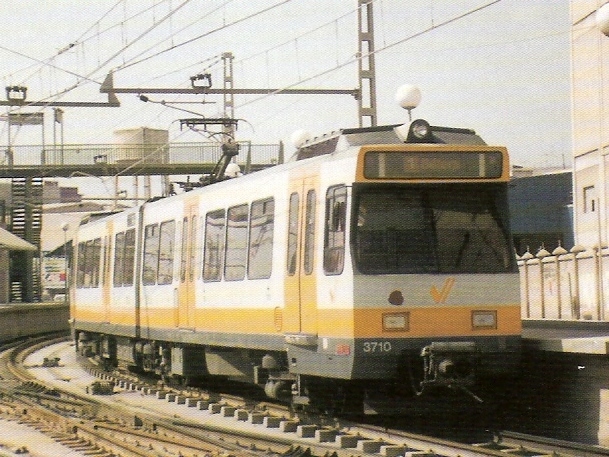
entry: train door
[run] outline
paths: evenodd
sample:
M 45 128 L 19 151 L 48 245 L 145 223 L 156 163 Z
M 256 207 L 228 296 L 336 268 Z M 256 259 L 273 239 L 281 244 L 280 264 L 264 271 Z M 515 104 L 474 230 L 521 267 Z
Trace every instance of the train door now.
M 198 216 L 198 208 L 197 204 L 191 204 L 186 206 L 186 211 L 182 223 L 180 254 L 179 283 L 178 286 L 177 326 L 181 328 L 192 328 L 194 324 L 195 292 L 195 280 L 197 232 Z
M 316 278 L 314 272 L 315 255 L 313 255 L 315 247 L 314 242 L 315 238 L 317 195 L 317 177 L 305 177 L 290 181 L 289 207 L 288 212 L 287 269 L 285 296 L 284 330 L 289 333 L 300 333 L 310 335 L 316 335 L 318 330 L 317 323 L 317 309 Z

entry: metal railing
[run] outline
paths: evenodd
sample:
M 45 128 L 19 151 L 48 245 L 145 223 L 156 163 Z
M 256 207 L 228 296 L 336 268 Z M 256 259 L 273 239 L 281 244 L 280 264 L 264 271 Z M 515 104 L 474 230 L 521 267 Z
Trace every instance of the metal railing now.
M 216 163 L 221 155 L 221 149 L 218 143 L 191 142 L 193 143 L 174 143 L 153 145 L 85 144 L 69 144 L 53 146 L 43 148 L 39 145 L 15 145 L 0 152 L 0 167 L 21 166 L 19 165 L 36 166 L 87 165 L 99 163 L 117 164 L 142 163 L 167 164 L 189 164 Z M 284 162 L 282 144 L 252 144 L 248 142 L 240 142 L 240 153 L 237 157 L 237 162 L 241 165 L 273 165 Z
M 575 245 L 569 252 L 560 247 L 550 253 L 543 248 L 534 255 L 528 251 L 518 261 L 520 273 L 522 313 L 522 318 L 542 319 L 606 321 L 609 317 L 609 286 L 606 279 L 609 272 L 609 250 L 595 247 L 586 248 Z

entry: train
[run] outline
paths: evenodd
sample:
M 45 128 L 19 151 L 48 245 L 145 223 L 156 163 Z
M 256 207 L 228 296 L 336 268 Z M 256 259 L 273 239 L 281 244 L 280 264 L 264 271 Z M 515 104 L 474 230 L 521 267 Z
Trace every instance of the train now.
M 123 366 L 179 383 L 231 380 L 254 384 L 269 397 L 303 408 L 341 411 L 369 404 L 394 406 L 454 395 L 475 399 L 516 375 L 520 358 L 521 319 L 518 269 L 510 231 L 507 194 L 510 170 L 507 148 L 487 145 L 474 130 L 435 126 L 418 118 L 403 124 L 343 129 L 303 142 L 287 162 L 245 175 L 224 173 L 232 168 L 237 145 L 228 143 L 216 175 L 201 178 L 201 186 L 112 214 L 83 220 L 74 238 L 70 277 L 70 321 L 77 351 L 109 367 Z

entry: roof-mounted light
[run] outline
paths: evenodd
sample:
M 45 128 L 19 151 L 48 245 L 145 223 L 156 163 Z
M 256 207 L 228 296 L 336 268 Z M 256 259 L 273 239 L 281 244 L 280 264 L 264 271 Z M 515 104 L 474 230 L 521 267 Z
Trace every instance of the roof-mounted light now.
M 412 120 L 411 111 L 418 106 L 421 100 L 421 92 L 419 88 L 413 85 L 409 84 L 404 84 L 398 88 L 395 95 L 395 99 L 398 104 L 403 108 L 407 110 L 409 114 L 409 121 Z
M 409 135 L 408 140 L 410 141 L 425 140 L 431 137 L 431 130 L 430 126 L 428 122 L 422 119 L 418 119 L 410 123 L 409 131 Z
M 431 142 L 432 140 L 431 128 L 429 123 L 422 119 L 418 119 L 411 122 L 394 127 L 394 131 L 400 140 L 406 143 L 418 143 Z

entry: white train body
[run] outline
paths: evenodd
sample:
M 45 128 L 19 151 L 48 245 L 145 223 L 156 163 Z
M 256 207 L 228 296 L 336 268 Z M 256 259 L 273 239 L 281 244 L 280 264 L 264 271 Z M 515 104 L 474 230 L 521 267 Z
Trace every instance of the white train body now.
M 505 148 L 485 146 L 471 131 L 431 128 L 436 133 L 417 142 L 402 141 L 391 126 L 374 129 L 354 129 L 302 147 L 295 161 L 155 201 L 83 224 L 76 237 L 71 294 L 72 324 L 80 351 L 96 355 L 110 365 L 124 364 L 174 377 L 223 376 L 264 385 L 268 396 L 310 403 L 319 390 L 396 392 L 411 384 L 403 377 L 415 375 L 414 389 L 472 384 L 479 378 L 514 375 L 520 344 L 519 278 L 511 249 L 506 198 L 509 167 Z M 436 140 L 443 135 L 460 143 Z

